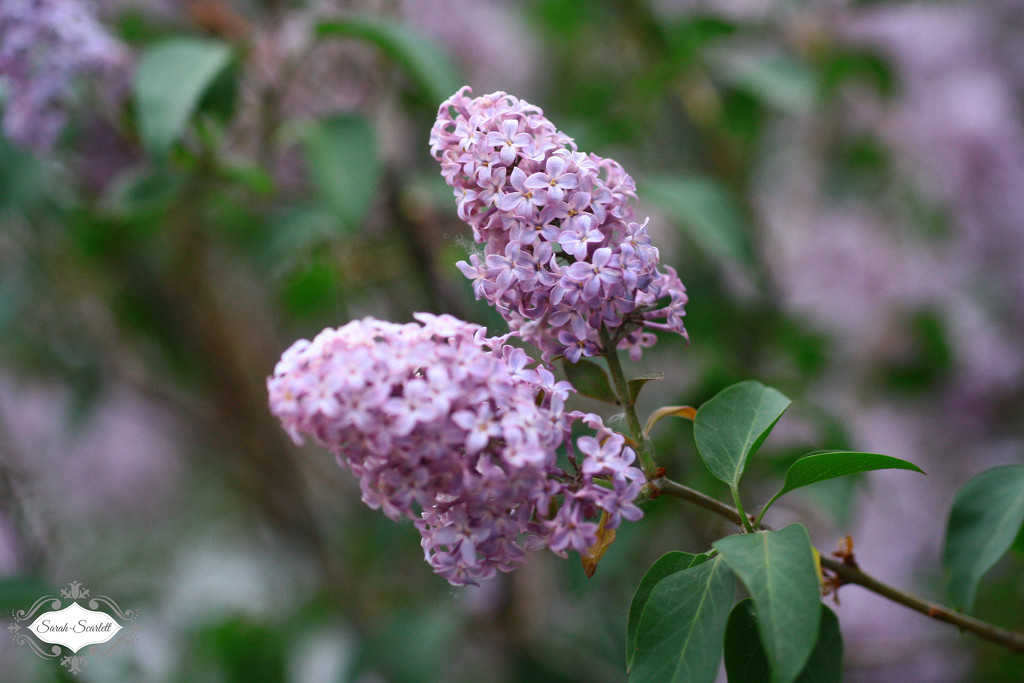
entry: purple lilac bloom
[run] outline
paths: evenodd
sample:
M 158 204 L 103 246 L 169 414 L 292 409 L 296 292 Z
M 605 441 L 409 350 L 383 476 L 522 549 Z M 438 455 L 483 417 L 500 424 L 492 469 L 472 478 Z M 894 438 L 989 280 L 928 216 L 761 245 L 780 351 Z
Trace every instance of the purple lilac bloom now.
M 578 152 L 572 139 L 557 130 L 538 108 L 501 91 L 474 99 L 466 86 L 442 104 L 430 138 L 431 149 L 458 201 L 458 215 L 472 227 L 476 241 L 485 245 L 484 252 L 458 264 L 461 271 L 474 282 L 475 296 L 488 300 L 523 337 L 541 348 L 545 361 L 562 354 L 571 361 L 601 353 L 600 332 L 603 326 L 635 360 L 654 341 L 653 328 L 687 335 L 682 321 L 687 295 L 673 268 L 659 269 L 659 251 L 651 246 L 645 223 L 636 223 L 630 201 L 636 197 L 633 180 L 615 161 Z M 514 282 L 508 275 L 514 266 Z
M 0 4 L 0 81 L 5 91 L 3 130 L 7 137 L 23 146 L 40 151 L 50 151 L 66 122 L 68 108 L 75 104 L 75 87 L 84 76 L 103 78 L 115 91 L 126 84 L 129 61 L 127 48 L 110 36 L 82 0 L 3 0 Z
M 471 584 L 517 567 L 527 551 L 547 547 L 564 558 L 567 548 L 583 553 L 597 542 L 598 519 L 605 517 L 605 528 L 615 528 L 623 519 L 636 520 L 641 513 L 634 503 L 645 477 L 633 464 L 635 453 L 595 415 L 565 411 L 564 402 L 572 388 L 502 337 L 486 338 L 484 328 L 451 317 L 417 313 L 419 323 L 397 324 L 366 318 L 297 342 L 283 354 L 268 382 L 271 410 L 298 444 L 306 435 L 328 450 L 360 479 L 363 502 L 395 519 L 412 518 L 421 534 L 425 558 L 434 571 L 455 585 Z M 579 419 L 594 432 L 578 438 L 575 450 L 569 429 Z M 555 465 L 560 447 L 570 453 L 568 472 Z

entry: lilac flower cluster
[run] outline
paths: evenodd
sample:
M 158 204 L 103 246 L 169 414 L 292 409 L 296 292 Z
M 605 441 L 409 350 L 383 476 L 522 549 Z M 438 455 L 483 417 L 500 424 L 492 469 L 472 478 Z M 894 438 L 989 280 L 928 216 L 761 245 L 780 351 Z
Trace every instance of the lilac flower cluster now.
M 127 49 L 108 34 L 82 0 L 3 0 L 0 4 L 0 79 L 5 91 L 3 130 L 7 137 L 24 146 L 41 151 L 50 151 L 66 121 L 68 108 L 74 104 L 74 88 L 83 76 L 97 76 L 120 87 L 126 82 L 129 58 Z
M 458 215 L 473 227 L 475 241 L 485 244 L 484 253 L 457 265 L 473 281 L 475 294 L 497 308 L 513 329 L 540 348 L 546 361 L 561 353 L 572 362 L 602 352 L 600 331 L 604 326 L 635 359 L 656 340 L 651 330 L 663 329 L 686 335 L 682 319 L 687 295 L 673 268 L 658 269 L 659 255 L 643 223 L 636 223 L 629 201 L 636 198 L 634 182 L 616 161 L 578 152 L 573 140 L 557 130 L 538 108 L 502 92 L 472 99 L 466 86 L 442 104 L 430 138 L 431 149 L 458 201 Z
M 395 519 L 412 518 L 420 532 L 426 560 L 434 571 L 456 586 L 476 582 L 515 568 L 527 551 L 546 547 L 563 557 L 568 548 L 584 554 L 598 541 L 598 517 L 605 514 L 605 528 L 615 528 L 622 519 L 636 520 L 643 514 L 634 504 L 644 479 L 623 436 L 605 427 L 598 416 L 565 411 L 564 402 L 572 388 L 507 342 L 507 337 L 487 338 L 483 328 L 446 315 L 417 314 L 418 323 L 398 324 L 368 318 L 323 331 L 311 341 L 300 340 L 285 352 L 268 381 L 271 409 L 298 444 L 305 434 L 330 451 L 360 479 L 363 502 Z M 573 441 L 569 428 L 578 419 L 595 431 Z M 556 463 L 558 449 L 565 448 L 569 466 L 563 470 Z

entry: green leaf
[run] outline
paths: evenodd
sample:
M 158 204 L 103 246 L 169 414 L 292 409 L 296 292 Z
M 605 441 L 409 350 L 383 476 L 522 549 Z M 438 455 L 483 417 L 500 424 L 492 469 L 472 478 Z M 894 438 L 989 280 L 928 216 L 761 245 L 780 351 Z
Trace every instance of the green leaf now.
M 206 88 L 197 105 L 197 110 L 222 122 L 226 122 L 230 120 L 236 111 L 238 105 L 241 74 L 237 62 L 231 62 L 214 77 Z
M 1023 524 L 1012 545 L 1013 551 L 1021 555 L 1024 555 L 1024 526 Z
M 897 79 L 894 73 L 894 65 L 879 55 L 871 51 L 847 48 L 831 50 L 821 65 L 822 89 L 826 94 L 831 95 L 851 80 L 874 89 L 877 94 L 883 98 L 891 98 L 897 91 Z
M 216 170 L 220 176 L 230 181 L 235 182 L 256 194 L 265 196 L 273 193 L 275 186 L 274 178 L 261 165 L 238 160 L 225 160 Z
M 712 474 L 735 489 L 742 475 L 748 457 L 754 454 L 791 402 L 784 395 L 755 381 L 747 381 L 727 387 L 700 407 L 695 418 L 694 435 L 699 453 Z
M 439 103 L 454 93 L 464 82 L 443 49 L 412 29 L 389 20 L 371 16 L 354 16 L 338 21 L 323 22 L 317 26 L 317 35 L 322 36 L 349 37 L 364 40 L 375 45 L 397 62 L 408 72 L 432 103 Z
M 750 262 L 750 249 L 745 236 L 738 200 L 729 190 L 711 178 L 696 176 L 665 176 L 650 179 L 642 183 L 641 192 L 645 199 L 656 204 L 672 220 L 687 230 L 690 236 L 702 250 L 711 255 L 733 263 L 746 264 Z
M 615 404 L 620 403 L 611 387 L 609 379 L 604 369 L 596 363 L 581 358 L 575 364 L 563 359 L 563 369 L 568 380 L 580 394 L 597 400 Z
M 712 683 L 716 676 L 722 652 L 724 631 L 735 589 L 734 577 L 720 556 L 690 568 L 670 575 L 654 586 L 642 612 L 638 626 L 632 673 L 629 678 L 632 683 Z
M 772 497 L 764 506 L 762 514 L 781 496 L 795 489 L 823 481 L 862 472 L 885 469 L 899 469 L 915 471 L 924 474 L 923 470 L 908 461 L 881 454 L 845 451 L 831 451 L 820 453 L 810 454 L 799 459 L 791 465 L 787 472 L 783 488 Z
M 822 603 L 817 641 L 811 655 L 800 676 L 796 679 L 796 683 L 842 683 L 842 665 L 844 649 L 844 645 L 838 619 L 835 613 Z
M 799 523 L 777 531 L 760 531 L 748 534 L 738 534 L 721 539 L 713 544 L 724 560 L 746 586 L 753 600 L 758 617 L 758 629 L 767 654 L 773 683 L 791 683 L 805 666 L 816 643 L 821 614 L 820 588 L 812 546 L 806 529 Z
M 133 90 L 140 135 L 145 146 L 156 155 L 164 155 L 183 134 L 204 93 L 231 60 L 231 49 L 227 44 L 217 41 L 190 37 L 165 40 L 147 50 L 139 60 L 134 79 Z
M 322 199 L 338 216 L 347 230 L 352 230 L 363 222 L 377 195 L 380 178 L 380 163 L 373 128 L 364 117 L 352 115 L 345 115 L 321 121 L 314 125 L 305 135 L 305 149 L 307 170 Z
M 141 234 L 151 234 L 159 230 L 160 221 L 177 201 L 180 201 L 186 186 L 186 176 L 178 170 L 158 163 L 147 168 L 134 168 L 121 173 L 108 185 L 103 202 L 104 211 L 125 222 L 138 223 Z M 123 242 L 123 237 L 119 237 L 118 242 Z
M 752 600 L 747 598 L 737 604 L 730 615 L 726 629 L 724 645 L 726 672 L 731 683 L 769 683 L 771 679 L 768 658 L 758 632 L 758 621 Z M 843 643 L 838 620 L 832 610 L 821 604 L 821 618 L 815 647 L 803 670 L 797 678 L 795 683 L 840 683 L 842 676 Z
M 671 551 L 661 557 L 648 569 L 637 588 L 631 601 L 627 624 L 627 672 L 631 670 L 634 658 L 636 647 L 637 630 L 643 609 L 646 604 L 652 590 L 658 582 L 670 575 L 688 568 L 697 560 L 706 556 L 692 554 L 680 551 Z
M 337 270 L 329 260 L 322 258 L 315 258 L 307 266 L 291 273 L 284 285 L 282 296 L 288 312 L 295 317 L 309 319 L 318 316 L 326 316 L 337 311 L 342 301 Z
M 17 575 L 0 579 L 0 611 L 7 615 L 16 610 L 28 610 L 38 599 L 48 595 L 56 596 L 57 590 L 35 577 L 24 575 Z
M 734 53 L 721 62 L 725 77 L 735 85 L 745 90 L 766 104 L 786 113 L 804 114 L 813 110 L 819 98 L 821 87 L 818 75 L 809 65 L 786 56 L 742 55 Z
M 628 386 L 630 397 L 630 404 L 634 406 L 641 390 L 646 383 L 650 381 L 660 381 L 664 379 L 664 373 L 659 372 L 657 373 L 647 374 L 640 376 L 628 381 Z
M 15 146 L 6 138 L 0 135 L 0 209 L 13 208 L 18 210 L 31 209 L 43 201 L 52 186 L 48 179 L 44 164 L 27 150 Z M 4 96 L 0 87 L 0 106 L 4 106 Z
M 965 611 L 970 611 L 973 607 L 977 587 L 982 577 L 1010 548 L 1024 523 L 1024 465 L 1009 465 L 986 470 L 969 481 L 956 493 L 947 527 L 943 563 L 947 576 L 947 587 L 954 604 Z
M 735 605 L 728 619 L 724 641 L 724 658 L 728 681 L 737 683 L 770 683 L 770 670 L 768 660 L 758 632 L 758 625 L 752 600 L 748 597 Z

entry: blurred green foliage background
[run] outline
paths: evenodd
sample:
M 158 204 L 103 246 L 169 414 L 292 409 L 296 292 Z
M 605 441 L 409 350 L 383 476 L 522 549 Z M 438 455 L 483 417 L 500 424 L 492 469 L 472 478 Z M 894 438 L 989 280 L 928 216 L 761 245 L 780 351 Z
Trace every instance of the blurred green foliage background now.
M 642 413 L 668 403 L 697 405 L 731 382 L 754 377 L 786 393 L 796 403 L 753 466 L 749 498 L 762 503 L 794 457 L 821 447 L 885 452 L 920 464 L 931 476 L 919 482 L 884 473 L 816 489 L 773 511 L 779 524 L 800 518 L 823 553 L 851 532 L 862 567 L 884 579 L 945 601 L 938 561 L 945 517 L 954 489 L 981 468 L 1022 460 L 1024 433 L 1024 52 L 1020 3 L 769 0 L 307 0 L 46 0 L 93 11 L 129 61 L 113 95 L 98 76 L 68 82 L 67 123 L 50 149 L 0 138 L 0 606 L 19 610 L 74 579 L 139 611 L 138 641 L 73 678 L 84 681 L 624 681 L 625 618 L 633 588 L 653 560 L 671 548 L 700 553 L 727 528 L 713 516 L 667 499 L 647 503 L 645 519 L 623 529 L 592 580 L 577 563 L 538 553 L 524 568 L 478 588 L 454 589 L 428 571 L 411 525 L 396 525 L 360 504 L 358 486 L 322 451 L 294 446 L 267 411 L 264 382 L 280 352 L 296 339 L 365 315 L 406 322 L 414 311 L 446 312 L 502 332 L 502 319 L 478 301 L 454 264 L 474 248 L 426 146 L 438 104 L 465 82 L 478 94 L 504 89 L 537 105 L 584 150 L 617 159 L 634 177 L 664 263 L 677 268 L 691 296 L 687 319 L 692 343 L 666 338 L 631 372 L 665 371 L 665 381 L 645 389 Z M 1014 657 L 849 586 L 839 594 L 848 681 L 1019 681 L 1024 663 Z M 980 592 L 978 614 L 1008 628 L 1024 629 L 1023 542 Z M 696 458 L 689 424 L 663 422 L 654 433 L 663 464 L 675 480 L 721 495 Z M 56 664 L 3 644 L 4 680 L 73 680 Z M 4 88 L 8 114 L 19 96 L 10 78 Z

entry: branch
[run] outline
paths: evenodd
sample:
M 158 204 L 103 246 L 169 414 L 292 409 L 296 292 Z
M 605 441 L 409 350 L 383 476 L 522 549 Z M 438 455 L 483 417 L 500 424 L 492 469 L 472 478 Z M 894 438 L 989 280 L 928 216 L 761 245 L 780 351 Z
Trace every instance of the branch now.
M 835 574 L 842 583 L 856 584 L 933 619 L 952 624 L 963 630 L 970 631 L 981 638 L 1003 646 L 1016 653 L 1024 652 L 1024 633 L 1016 632 L 998 627 L 968 615 L 920 598 L 881 581 L 863 572 L 851 558 L 841 561 L 821 555 L 821 566 Z M 741 516 L 735 508 L 677 482 L 661 477 L 650 482 L 657 493 L 673 496 L 688 501 L 717 514 L 738 525 L 741 523 Z M 771 528 L 762 524 L 760 528 L 766 530 Z
M 669 479 L 663 477 L 650 481 L 657 493 L 678 497 L 719 515 L 740 526 L 742 522 L 740 514 L 736 509 L 701 492 Z
M 1010 631 L 993 625 L 968 615 L 920 598 L 893 586 L 884 583 L 862 571 L 857 565 L 841 561 L 822 555 L 820 559 L 822 567 L 831 571 L 844 583 L 857 584 L 895 602 L 934 619 L 952 624 L 963 630 L 971 631 L 982 638 L 1001 645 L 1016 653 L 1024 652 L 1024 633 Z

